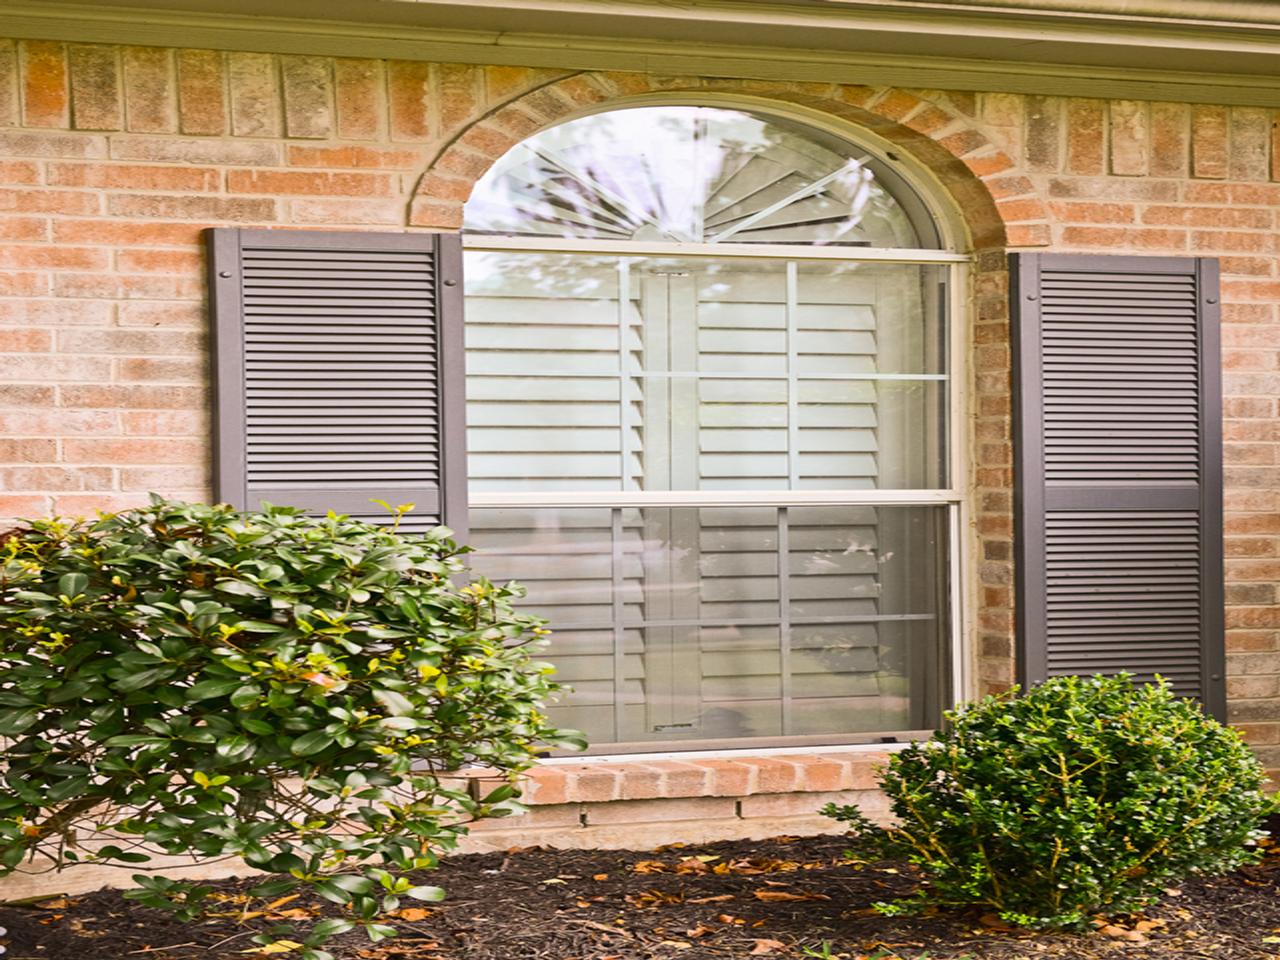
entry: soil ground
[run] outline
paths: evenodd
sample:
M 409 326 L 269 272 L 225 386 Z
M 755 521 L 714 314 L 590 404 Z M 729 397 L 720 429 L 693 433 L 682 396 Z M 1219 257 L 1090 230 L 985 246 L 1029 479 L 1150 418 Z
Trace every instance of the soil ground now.
M 668 847 L 646 852 L 525 850 L 453 857 L 419 881 L 447 888 L 443 904 L 408 903 L 393 923 L 401 936 L 375 945 L 359 930 L 326 945 L 338 960 L 699 960 L 749 957 L 933 960 L 1061 960 L 1180 959 L 1255 960 L 1280 956 L 1280 855 L 1226 877 L 1189 881 L 1139 916 L 1112 918 L 1108 928 L 1088 935 L 1038 934 L 1015 930 L 976 912 L 941 912 L 928 916 L 886 918 L 872 910 L 872 903 L 908 893 L 917 883 L 911 870 L 902 864 L 849 861 L 844 855 L 849 843 L 839 837 L 781 838 L 766 841 Z M 341 908 L 302 896 L 267 903 L 244 896 L 252 881 L 236 880 L 215 883 L 223 914 L 206 922 L 185 925 L 108 890 L 24 906 L 0 906 L 0 924 L 8 929 L 6 960 L 239 960 L 263 955 L 251 938 L 276 923 L 296 922 L 302 930 L 319 916 L 341 916 Z

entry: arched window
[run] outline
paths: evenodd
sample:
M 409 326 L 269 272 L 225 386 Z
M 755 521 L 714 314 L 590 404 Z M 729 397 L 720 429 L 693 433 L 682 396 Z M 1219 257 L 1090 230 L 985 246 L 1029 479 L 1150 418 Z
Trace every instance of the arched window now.
M 466 210 L 468 433 L 475 567 L 495 580 L 517 579 L 529 587 L 529 608 L 552 621 L 551 659 L 574 690 L 553 712 L 560 725 L 581 728 L 605 752 L 782 742 L 847 743 L 931 729 L 954 694 L 953 548 L 957 506 L 947 313 L 949 273 L 963 257 L 946 251 L 927 206 L 889 162 L 858 145 L 780 118 L 706 106 L 645 106 L 598 113 L 551 128 L 514 147 L 478 184 Z

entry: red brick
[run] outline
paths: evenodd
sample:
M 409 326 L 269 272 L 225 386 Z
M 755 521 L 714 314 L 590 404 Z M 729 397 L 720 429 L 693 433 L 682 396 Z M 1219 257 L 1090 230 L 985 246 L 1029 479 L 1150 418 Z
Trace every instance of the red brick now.
M 227 85 L 224 66 L 224 56 L 221 51 L 203 50 L 179 50 L 177 56 L 179 111 L 179 127 L 184 134 L 223 136 L 228 130 Z
M 24 384 L 0 383 L 0 408 L 12 409 L 23 408 L 33 408 L 46 409 L 54 404 L 57 398 L 57 390 L 50 386 Z
M 119 304 L 119 325 L 124 326 L 138 326 L 204 329 L 207 322 L 206 313 L 202 303 L 198 302 L 138 302 Z
M 191 275 L 199 272 L 203 267 L 203 257 L 198 251 L 172 250 L 121 250 L 117 256 L 117 269 L 128 272 L 149 272 Z
M 1136 221 L 1136 208 L 1131 204 L 1119 203 L 1072 202 L 1063 201 L 1050 204 L 1055 217 L 1062 221 L 1073 223 L 1131 224 Z
M 1151 105 L 1151 142 L 1150 175 L 1160 177 L 1186 177 L 1188 170 L 1190 139 L 1190 109 L 1186 104 L 1172 103 L 1156 103 Z
M 278 137 L 281 133 L 281 103 L 276 59 L 270 54 L 233 52 L 226 55 L 230 95 L 231 129 L 233 135 L 247 137 Z
M 0 131 L 0 154 L 16 157 L 38 158 L 49 157 L 83 158 L 107 156 L 107 139 L 103 136 L 84 133 L 55 133 L 51 131 Z
M 1035 96 L 1026 97 L 1026 162 L 1029 169 L 1040 171 L 1055 171 L 1061 168 L 1062 133 L 1061 102 L 1058 98 Z
M 47 463 L 55 460 L 57 453 L 57 441 L 50 439 L 20 439 L 0 438 L 0 463 Z
M 338 59 L 334 61 L 337 133 L 341 138 L 371 140 L 380 137 L 384 130 L 383 63 L 373 60 Z
M 194 333 L 143 329 L 113 329 L 101 330 L 72 328 L 63 330 L 58 333 L 59 352 L 104 355 L 136 354 L 141 355 L 188 355 L 199 352 L 203 346 L 203 339 Z
M 1273 216 L 1271 210 L 1245 207 L 1228 208 L 1189 206 L 1153 205 L 1143 211 L 1142 222 L 1149 224 L 1202 226 L 1213 227 L 1240 227 L 1256 229 L 1268 229 L 1272 226 Z
M 140 410 L 124 412 L 120 415 L 125 434 L 132 435 L 161 436 L 207 436 L 211 414 L 205 410 L 173 410 L 155 411 Z
M 40 169 L 34 162 L 26 161 L 0 161 L 0 183 L 8 185 L 35 184 L 40 183 Z
M 429 64 L 415 61 L 391 61 L 387 64 L 390 119 L 390 135 L 393 140 L 425 140 L 431 138 L 434 119 L 431 108 L 431 72 Z
M 339 146 L 288 145 L 287 160 L 291 166 L 359 169 L 363 168 L 415 170 L 424 165 L 423 152 L 412 149 L 394 149 L 385 147 L 344 145 Z
M 290 202 L 288 221 L 293 224 L 314 224 L 322 226 L 402 225 L 405 217 L 405 205 L 402 199 L 370 200 L 360 200 L 316 199 L 312 200 L 294 200 Z
M 44 273 L 20 273 L 11 271 L 6 273 L 0 273 L 0 296 L 11 297 L 36 297 L 49 295 L 52 287 L 51 275 Z
M 97 299 L 144 299 L 167 300 L 199 297 L 204 291 L 204 278 L 188 278 L 157 275 L 132 275 L 112 273 L 91 274 L 67 272 L 52 274 L 52 289 L 55 296 Z
M 69 438 L 63 441 L 63 459 L 68 463 L 102 464 L 111 465 L 169 464 L 188 462 L 202 462 L 207 453 L 206 445 L 197 440 L 166 438 L 162 439 L 137 437 L 97 439 Z
M 1048 224 L 1008 224 L 1005 229 L 1007 244 L 1011 247 L 1025 247 L 1046 246 L 1051 243 L 1051 234 Z
M 150 501 L 148 492 L 121 493 L 97 492 L 97 493 L 58 494 L 52 498 L 53 510 L 57 515 L 73 517 L 86 517 L 145 506 Z
M 1269 143 L 1271 132 L 1269 112 L 1266 108 L 1237 106 L 1230 109 L 1230 145 L 1229 176 L 1235 180 L 1268 180 Z
M 707 759 L 699 762 L 708 769 L 710 780 L 708 791 L 712 796 L 744 796 L 750 792 L 754 779 L 755 769 L 737 760 L 723 759 Z
M 281 62 L 286 135 L 293 138 L 325 138 L 333 135 L 334 117 L 331 59 L 319 56 L 283 56 Z
M 55 162 L 48 165 L 48 183 L 54 186 L 79 186 L 112 189 L 134 189 L 176 191 L 213 191 L 220 187 L 219 171 L 187 167 L 127 164 Z
M 280 163 L 280 148 L 278 144 L 240 140 L 208 140 L 173 137 L 136 137 L 112 137 L 110 151 L 112 159 L 203 164 L 225 164 L 270 166 Z
M 1048 193 L 1051 198 L 1076 198 L 1094 201 L 1109 200 L 1138 200 L 1171 202 L 1178 200 L 1178 186 L 1176 182 L 1151 179 L 1140 179 L 1085 177 L 1070 178 L 1061 177 L 1049 179 Z
M 1063 228 L 1063 241 L 1066 245 L 1081 248 L 1119 248 L 1180 250 L 1186 248 L 1188 233 L 1184 230 L 1172 230 L 1149 228 L 1123 228 L 1095 226 L 1091 227 L 1070 226 Z
M 205 464 L 142 467 L 122 466 L 119 469 L 119 485 L 121 490 L 132 491 L 136 490 L 162 492 L 181 490 L 190 490 L 208 487 L 211 477 L 211 468 Z
M 566 769 L 568 780 L 566 787 L 566 797 L 571 802 L 600 803 L 619 799 L 621 790 L 621 776 L 620 772 L 606 765 L 583 765 Z
M 124 124 L 117 48 L 111 46 L 75 44 L 69 47 L 69 55 L 72 125 L 78 129 L 103 130 L 120 130 Z
M 114 194 L 108 196 L 108 212 L 117 216 L 163 219 L 190 219 L 208 221 L 262 222 L 276 219 L 275 200 L 212 196 L 172 196 L 149 194 Z
M 56 41 L 21 41 L 22 95 L 23 118 L 26 125 L 34 127 L 67 127 L 69 123 L 69 110 L 68 69 L 65 45 Z
M 0 472 L 0 481 L 7 489 L 27 491 L 46 491 L 50 492 L 108 490 L 112 488 L 114 481 L 113 469 L 108 467 L 51 466 L 9 468 Z
M 0 43 L 0 126 L 19 126 L 21 117 L 18 54 L 16 43 L 10 39 L 2 39 Z
M 526 773 L 521 785 L 522 792 L 521 801 L 529 804 L 546 805 L 563 804 L 567 801 L 565 789 L 567 781 L 566 774 L 556 766 L 541 765 L 533 768 Z
M 395 182 L 391 175 L 379 173 L 319 173 L 295 171 L 246 170 L 232 170 L 227 173 L 228 192 L 240 193 L 283 195 L 350 196 L 354 197 L 389 196 L 395 192 Z
M 13 269 L 38 269 L 61 270 L 65 269 L 88 270 L 106 269 L 109 264 L 106 252 L 100 249 L 49 245 L 29 246 L 13 245 L 0 249 L 0 268 Z
M 36 495 L 12 495 L 0 494 L 0 516 L 8 518 L 38 518 L 50 514 L 50 505 L 47 497 Z
M 54 382 L 102 382 L 110 379 L 110 361 L 104 358 L 90 357 L 68 357 L 40 354 L 12 354 L 0 356 L 0 379 L 9 381 Z
M 481 86 L 482 76 L 480 68 L 469 64 L 443 63 L 437 65 L 437 73 L 435 85 L 436 101 L 438 105 L 441 132 L 453 131 L 474 120 L 481 112 Z M 573 79 L 582 83 L 582 77 Z
M 124 409 L 134 411 L 179 409 L 184 410 L 202 409 L 209 397 L 205 389 L 188 386 L 166 386 L 130 385 L 102 383 L 94 385 L 60 387 L 61 405 L 65 407 L 96 409 Z
M 1128 176 L 1146 176 L 1149 171 L 1150 136 L 1151 122 L 1148 105 L 1144 102 L 1129 100 L 1112 100 L 1109 108 L 1111 160 L 1110 166 L 1112 174 Z
M 74 215 L 94 214 L 100 211 L 100 198 L 97 193 L 89 191 L 39 189 L 0 189 L 0 211 L 24 213 L 50 213 Z
M 23 242 L 42 241 L 48 239 L 50 233 L 49 220 L 41 218 L 23 217 L 0 217 L 0 241 L 16 242 Z
M 1072 173 L 1086 175 L 1096 175 L 1105 172 L 1105 161 L 1104 102 L 1099 100 L 1071 99 L 1067 101 L 1066 138 L 1066 170 Z
M 120 432 L 119 416 L 114 412 L 95 410 L 59 410 L 29 410 L 0 412 L 0 433 L 11 436 L 60 436 L 86 434 L 102 436 Z
M 177 358 L 122 358 L 117 363 L 115 379 L 120 382 L 169 383 L 185 383 L 198 384 L 203 383 L 206 373 L 206 362 L 203 357 Z
M 176 85 L 174 77 L 173 50 L 152 47 L 125 47 L 123 53 L 126 129 L 133 132 L 150 133 L 177 131 L 177 110 Z
M 1197 104 L 1192 109 L 1192 172 L 1194 177 L 1206 179 L 1222 179 L 1227 176 L 1229 159 L 1228 140 L 1228 110 L 1224 107 Z
M 152 245 L 189 246 L 198 243 L 203 227 L 199 225 L 172 223 L 153 223 L 90 219 L 86 220 L 53 220 L 53 237 L 56 242 L 115 245 Z

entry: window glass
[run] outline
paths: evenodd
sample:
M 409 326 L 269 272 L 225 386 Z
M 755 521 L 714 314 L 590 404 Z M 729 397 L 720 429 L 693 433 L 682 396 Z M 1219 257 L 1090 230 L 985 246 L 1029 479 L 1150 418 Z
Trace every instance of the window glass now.
M 868 153 L 811 130 L 798 131 L 786 123 L 738 111 L 702 107 L 665 106 L 624 109 L 580 118 L 543 131 L 515 147 L 479 181 L 466 208 L 466 231 L 533 236 L 713 243 L 792 243 L 921 248 L 938 246 L 937 232 L 896 175 Z
M 498 581 L 517 579 L 529 589 L 528 611 L 547 617 L 555 628 L 553 661 L 574 695 L 550 711 L 557 723 L 585 730 L 595 744 L 851 734 L 928 729 L 936 723 L 946 684 L 946 507 L 832 507 L 594 508 L 482 508 L 471 512 L 476 571 Z
M 603 257 L 591 255 L 471 252 L 466 259 L 469 447 L 473 490 L 705 490 L 922 489 L 946 486 L 943 390 L 947 375 L 941 325 L 941 269 L 931 265 L 740 259 Z

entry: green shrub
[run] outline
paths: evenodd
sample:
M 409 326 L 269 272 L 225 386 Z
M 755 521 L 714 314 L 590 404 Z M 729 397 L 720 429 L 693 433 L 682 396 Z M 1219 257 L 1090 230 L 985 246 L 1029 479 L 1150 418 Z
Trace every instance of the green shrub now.
M 233 857 L 275 875 L 256 890 L 271 898 L 301 886 L 351 908 L 350 919 L 324 920 L 297 949 L 307 960 L 325 960 L 318 943 L 359 924 L 376 940 L 395 932 L 375 920 L 397 908 L 400 896 L 438 900 L 441 890 L 411 885 L 404 872 L 435 866 L 437 852 L 454 847 L 468 820 L 513 811 L 514 779 L 546 745 L 578 742 L 574 735 L 549 728 L 540 706 L 555 690 L 549 667 L 529 657 L 543 642 L 542 622 L 512 610 L 515 587 L 450 582 L 464 566 L 446 528 L 413 537 L 338 515 L 315 519 L 283 506 L 253 512 L 156 500 L 149 506 L 88 521 L 28 521 L 0 544 L 0 733 L 5 761 L 0 774 L 0 876 L 41 853 L 58 869 L 77 863 L 140 864 L 161 853 L 205 861 Z M 134 897 L 194 918 L 209 888 L 139 873 Z M 508 780 L 482 797 L 446 774 L 478 765 Z
M 1254 858 L 1260 822 L 1274 807 L 1262 793 L 1263 771 L 1237 733 L 1203 714 L 1195 703 L 1175 698 L 1166 684 L 1136 685 L 1128 677 L 1054 678 L 1020 696 L 990 697 L 947 714 L 948 726 L 932 742 L 914 745 L 892 756 L 883 783 L 898 824 L 887 832 L 874 831 L 856 807 L 827 807 L 823 813 L 848 823 L 888 856 L 905 857 L 921 868 L 927 881 L 916 904 L 980 905 L 1017 924 L 1040 927 L 1077 926 L 1094 914 L 1123 912 L 1138 908 L 1191 874 L 1227 871 Z M 888 913 L 911 908 L 911 903 L 881 905 Z

